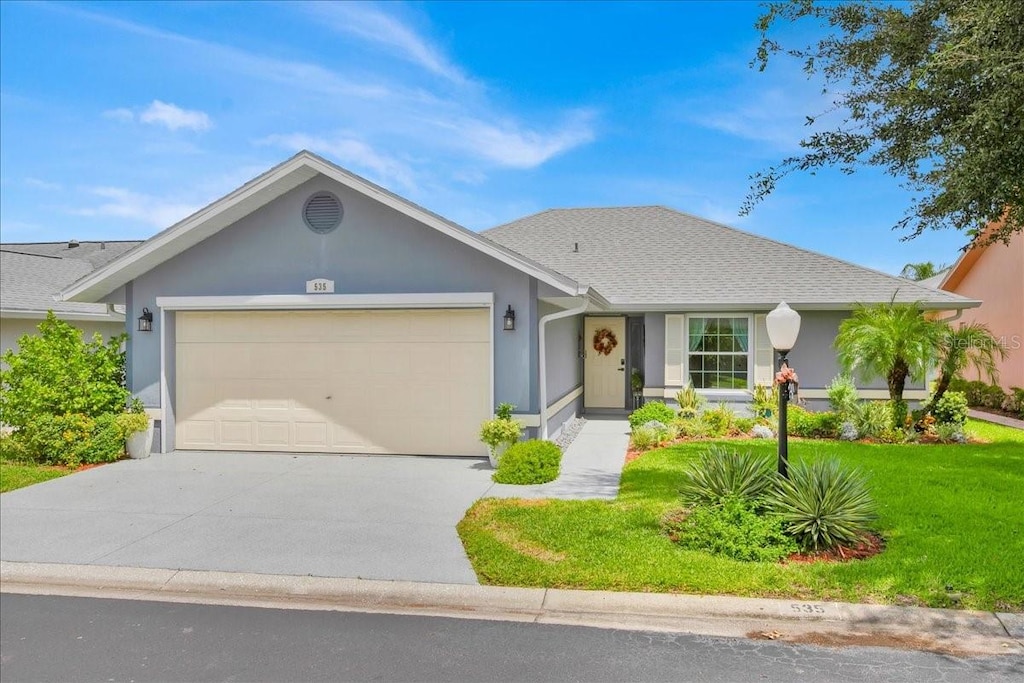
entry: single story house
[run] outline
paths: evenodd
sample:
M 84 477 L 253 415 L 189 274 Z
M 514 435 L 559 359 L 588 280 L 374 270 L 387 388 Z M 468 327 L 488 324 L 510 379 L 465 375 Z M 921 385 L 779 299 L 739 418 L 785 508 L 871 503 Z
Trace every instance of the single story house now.
M 1024 234 L 1017 232 L 1005 243 L 1000 241 L 988 244 L 979 244 L 964 252 L 952 267 L 940 274 L 921 283 L 958 295 L 983 302 L 979 307 L 964 311 L 958 322 L 985 324 L 1006 352 L 1005 358 L 997 359 L 999 383 L 1006 392 L 1013 387 L 1024 387 Z M 980 376 L 975 368 L 968 368 L 964 373 L 970 378 L 989 381 L 987 377 Z M 993 229 L 994 225 L 980 235 L 982 240 Z
M 551 438 L 572 416 L 589 411 L 624 411 L 630 403 L 630 378 L 635 368 L 643 375 L 645 396 L 665 400 L 690 381 L 714 400 L 745 400 L 755 384 L 772 380 L 772 353 L 765 334 L 764 315 L 784 299 L 804 316 L 800 341 L 791 356 L 807 398 L 819 398 L 838 369 L 831 342 L 853 302 L 921 301 L 925 307 L 946 310 L 977 305 L 972 301 L 662 207 L 552 210 L 478 234 L 467 230 L 305 150 L 65 288 L 60 296 L 67 302 L 126 302 L 129 332 L 127 381 L 158 423 L 158 449 L 465 455 L 484 455 L 477 429 L 500 402 L 512 403 L 531 434 Z
M 52 309 L 57 317 L 79 327 L 88 339 L 98 331 L 105 339 L 125 332 L 123 302 L 109 303 L 90 303 L 59 301 L 54 298 L 62 289 L 138 245 L 140 241 L 82 241 L 70 240 L 66 242 L 29 243 L 0 243 L 0 354 L 9 349 L 17 349 L 18 341 L 24 334 L 35 334 L 39 323 Z

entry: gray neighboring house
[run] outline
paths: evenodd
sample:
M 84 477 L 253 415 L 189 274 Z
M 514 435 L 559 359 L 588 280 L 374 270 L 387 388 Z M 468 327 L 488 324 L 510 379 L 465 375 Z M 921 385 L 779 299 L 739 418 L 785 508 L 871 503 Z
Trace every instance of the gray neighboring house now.
M 633 369 L 642 374 L 647 398 L 668 399 L 689 382 L 714 401 L 746 401 L 755 384 L 772 381 L 772 356 L 763 316 L 783 299 L 804 316 L 800 339 L 791 356 L 806 398 L 819 398 L 838 369 L 832 344 L 839 324 L 856 302 L 919 301 L 942 312 L 975 306 L 976 302 L 662 207 L 557 210 L 542 212 L 478 235 L 308 152 L 300 153 L 63 289 L 64 302 L 126 303 L 129 324 L 128 373 L 130 387 L 157 421 L 157 449 L 350 453 L 390 453 L 481 456 L 478 427 L 500 401 L 512 403 L 531 434 L 551 438 L 576 414 L 628 409 Z M 136 320 L 152 313 L 152 331 L 137 331 Z M 924 383 L 908 391 L 908 397 L 923 395 Z M 885 396 L 880 383 L 864 394 Z
M 60 301 L 54 298 L 63 288 L 111 261 L 140 243 L 135 241 L 80 242 L 72 240 L 64 242 L 27 243 L 0 243 L 0 352 L 17 348 L 17 342 L 24 334 L 35 334 L 39 323 L 51 309 L 58 318 L 69 322 L 81 329 L 88 339 L 97 331 L 106 338 L 125 332 L 123 303 L 84 303 Z

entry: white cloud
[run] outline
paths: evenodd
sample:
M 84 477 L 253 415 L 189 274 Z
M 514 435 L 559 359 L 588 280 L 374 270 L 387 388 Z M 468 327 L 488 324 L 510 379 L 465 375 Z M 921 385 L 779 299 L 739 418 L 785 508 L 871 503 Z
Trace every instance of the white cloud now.
M 162 125 L 172 131 L 176 131 L 183 128 L 199 132 L 207 130 L 213 125 L 207 113 L 197 110 L 187 110 L 172 104 L 163 102 L 155 99 L 147 108 L 140 113 L 139 119 L 142 123 Z
M 275 134 L 258 141 L 257 144 L 277 146 L 294 152 L 305 149 L 333 158 L 343 165 L 350 166 L 355 170 L 366 174 L 374 180 L 383 184 L 392 181 L 403 186 L 406 190 L 413 191 L 417 188 L 412 169 L 407 164 L 377 151 L 365 142 L 349 134 L 340 134 L 336 136 L 322 137 L 301 133 Z
M 96 206 L 74 209 L 70 212 L 74 215 L 97 217 L 110 217 L 127 219 L 148 224 L 160 228 L 166 228 L 198 210 L 198 205 L 168 200 L 134 192 L 124 188 L 114 187 L 93 187 L 88 189 L 89 193 L 106 201 Z
M 376 44 L 388 51 L 434 74 L 458 84 L 466 84 L 468 80 L 461 70 L 448 59 L 439 48 L 394 16 L 387 14 L 370 4 L 351 2 L 314 2 L 304 5 L 308 10 L 336 31 L 356 36 L 368 42 Z
M 124 123 L 131 123 L 136 121 L 146 124 L 163 126 L 172 131 L 185 129 L 202 132 L 212 128 L 212 121 L 206 112 L 198 110 L 189 110 L 170 103 L 166 103 L 160 100 L 155 100 L 137 114 L 131 109 L 123 107 L 104 111 L 103 117 Z
M 465 118 L 455 124 L 439 123 L 442 127 L 452 129 L 454 142 L 473 154 L 502 166 L 523 169 L 530 169 L 541 165 L 550 159 L 575 147 L 591 142 L 595 136 L 591 121 L 594 116 L 589 112 L 577 112 L 569 121 L 559 129 L 546 134 L 526 128 L 514 121 L 491 123 L 475 118 Z
M 62 189 L 62 185 L 59 183 L 47 181 L 31 177 L 26 177 L 23 181 L 25 185 L 36 189 L 54 191 Z
M 103 112 L 103 117 L 120 122 L 127 123 L 133 122 L 136 119 L 134 114 L 129 108 L 117 108 L 109 110 Z
M 731 94 L 720 93 L 716 96 L 687 102 L 683 108 L 683 117 L 704 127 L 720 131 L 745 139 L 766 144 L 779 151 L 790 153 L 800 149 L 799 143 L 814 128 L 807 125 L 807 116 L 828 117 L 834 108 L 835 95 L 822 94 L 821 89 L 812 87 L 804 81 L 797 83 L 783 76 L 781 85 L 774 87 L 742 87 Z

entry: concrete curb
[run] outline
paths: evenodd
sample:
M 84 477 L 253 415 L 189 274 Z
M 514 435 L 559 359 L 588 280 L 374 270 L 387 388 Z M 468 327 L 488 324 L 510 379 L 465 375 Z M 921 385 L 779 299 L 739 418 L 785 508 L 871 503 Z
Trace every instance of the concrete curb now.
M 1024 654 L 1024 615 L 974 611 L 733 597 L 506 587 L 126 567 L 0 562 L 0 590 L 9 593 L 48 594 L 267 607 L 379 612 L 518 621 L 740 637 L 759 637 L 796 642 L 826 642 L 830 644 L 885 644 L 957 654 Z

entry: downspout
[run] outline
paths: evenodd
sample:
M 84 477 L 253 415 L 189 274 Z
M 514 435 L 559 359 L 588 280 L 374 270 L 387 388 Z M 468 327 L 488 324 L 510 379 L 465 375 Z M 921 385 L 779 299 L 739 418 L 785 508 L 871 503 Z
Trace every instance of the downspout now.
M 950 317 L 946 318 L 935 318 L 933 322 L 943 323 L 947 323 L 955 321 L 961 318 L 963 313 L 964 309 L 960 308 L 961 309 L 956 309 L 956 313 Z
M 540 439 L 547 439 L 548 435 L 547 393 L 546 382 L 546 323 L 556 320 L 581 314 L 585 312 L 589 305 L 588 297 L 583 297 L 581 304 L 573 308 L 549 314 L 541 317 L 538 324 L 539 342 L 538 356 L 539 374 L 540 432 Z

